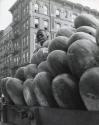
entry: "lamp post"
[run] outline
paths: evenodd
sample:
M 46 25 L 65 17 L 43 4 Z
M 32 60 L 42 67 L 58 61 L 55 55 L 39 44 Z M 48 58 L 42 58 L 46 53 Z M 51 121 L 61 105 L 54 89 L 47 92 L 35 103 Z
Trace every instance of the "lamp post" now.
M 49 0 L 49 13 L 50 25 L 50 38 L 51 36 L 51 10 L 50 12 L 51 8 L 50 10 L 51 4 L 50 2 L 52 1 Z

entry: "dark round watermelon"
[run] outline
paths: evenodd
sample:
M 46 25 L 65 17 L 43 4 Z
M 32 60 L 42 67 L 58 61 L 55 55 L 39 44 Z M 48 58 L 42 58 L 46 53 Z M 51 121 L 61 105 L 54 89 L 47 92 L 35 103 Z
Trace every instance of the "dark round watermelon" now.
M 72 76 L 68 74 L 62 74 L 57 76 L 53 79 L 52 84 L 52 88 L 54 97 L 56 101 L 61 108 L 74 109 L 85 109 L 84 103 L 82 102 L 79 92 L 78 83 L 73 76 Z
M 23 87 L 22 83 L 23 85 L 22 81 L 16 78 L 12 78 L 8 79 L 8 80 L 6 84 L 6 88 L 7 92 L 14 104 L 19 105 L 25 105 L 26 104 L 23 96 Z
M 99 26 L 96 30 L 96 40 L 98 47 L 99 45 Z
M 4 96 L 6 100 L 9 104 L 13 104 L 13 103 L 6 89 L 6 87 L 7 81 L 12 77 L 5 77 L 7 78 L 3 78 L 1 81 L 1 91 Z
M 96 67 L 92 68 L 83 73 L 83 75 L 81 76 L 79 84 L 80 94 L 84 102 L 86 107 L 88 110 L 99 111 L 99 67 Z
M 50 44 L 51 40 L 47 40 L 43 43 L 43 47 L 44 47 L 48 48 L 49 44 Z
M 48 56 L 47 59 L 48 66 L 53 76 L 55 76 L 59 74 L 66 73 L 70 72 L 67 59 L 68 59 L 67 56 L 66 52 L 65 52 L 61 50 L 56 50 L 52 51 Z
M 77 32 L 75 33 L 69 38 L 68 43 L 68 47 L 74 42 L 81 39 L 87 39 L 91 41 L 96 43 L 95 37 L 94 37 L 91 35 L 87 33 L 83 32 Z
M 57 31 L 56 36 L 56 37 L 61 36 L 69 37 L 76 31 L 71 27 L 67 27 L 69 26 L 62 28 L 61 28 Z
M 45 72 L 40 72 L 42 73 L 38 73 L 34 79 L 33 84 L 33 86 L 34 92 L 38 101 L 40 105 L 40 106 L 55 107 L 56 105 L 56 103 L 53 96 L 52 91 L 51 84 L 52 78 L 49 73 Z
M 48 55 L 48 48 L 44 47 L 45 48 L 40 48 L 38 51 L 33 54 L 31 61 L 32 64 L 37 64 L 38 65 L 43 61 L 45 61 Z
M 24 71 L 25 77 L 26 79 L 30 78 L 34 78 L 36 76 L 37 72 L 37 65 L 35 64 L 29 64 L 25 67 Z
M 67 44 L 68 46 L 68 38 L 64 36 L 57 36 L 59 37 L 55 37 L 50 43 L 48 49 L 49 53 L 55 50 L 60 50 L 67 51 L 68 47 Z
M 68 50 L 67 54 L 68 58 L 68 62 L 70 70 L 71 70 L 72 74 L 78 78 L 80 78 L 80 77 L 84 71 L 85 72 L 87 69 L 97 66 L 99 66 L 99 49 L 97 45 L 95 45 L 97 44 L 89 40 L 83 39 L 82 40 L 78 40 L 71 45 Z
M 38 73 L 46 71 L 45 72 L 51 73 L 51 71 L 49 69 L 47 61 L 45 61 L 41 62 L 38 66 Z
M 33 79 L 28 79 L 24 82 L 23 87 L 23 95 L 27 105 L 30 106 L 37 106 L 38 104 L 35 94 L 33 88 Z
M 77 16 L 75 20 L 74 19 L 74 24 L 76 28 L 78 28 L 82 26 L 88 26 L 92 27 L 96 29 L 98 26 L 99 28 L 99 23 L 98 19 L 93 16 L 90 14 L 82 14 L 78 16 Z
M 96 29 L 92 27 L 88 26 L 82 26 L 76 29 L 78 30 L 75 31 L 80 32 L 84 32 L 89 34 L 95 37 L 96 37 Z

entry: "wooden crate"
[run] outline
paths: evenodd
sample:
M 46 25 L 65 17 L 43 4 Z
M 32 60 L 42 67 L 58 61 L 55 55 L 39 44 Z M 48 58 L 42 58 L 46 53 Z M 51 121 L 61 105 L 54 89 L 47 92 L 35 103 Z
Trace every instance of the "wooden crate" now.
M 36 125 L 99 125 L 99 112 L 97 111 L 88 111 L 72 110 L 61 109 L 45 108 L 35 108 L 35 111 L 33 108 L 34 115 L 34 119 L 36 120 L 35 124 L 36 122 Z M 30 125 L 34 125 L 34 121 L 33 124 Z
M 3 119 L 2 117 L 3 121 L 3 123 L 5 123 L 15 125 L 30 125 L 31 123 L 32 122 L 28 119 L 27 110 L 28 112 L 28 108 L 23 107 L 23 108 L 18 106 L 6 105 L 5 105 L 2 111 L 3 116 L 2 114 Z
M 6 119 L 6 120 L 5 124 L 6 123 L 14 125 L 99 125 L 99 112 L 97 111 L 89 111 L 73 110 L 59 109 L 53 108 L 37 107 L 25 107 L 27 108 L 21 107 L 9 106 L 7 105 L 5 109 L 6 109 L 3 115 Z

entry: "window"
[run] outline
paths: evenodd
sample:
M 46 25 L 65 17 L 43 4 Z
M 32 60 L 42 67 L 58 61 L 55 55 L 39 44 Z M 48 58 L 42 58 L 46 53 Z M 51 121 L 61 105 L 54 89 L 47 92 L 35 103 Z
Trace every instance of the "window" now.
M 25 52 L 23 55 L 23 63 L 25 63 Z
M 29 20 L 27 20 L 26 23 L 26 29 L 29 29 Z
M 20 16 L 19 18 L 19 13 L 17 16 L 17 20 L 19 20 Z
M 16 38 L 20 35 L 20 31 L 19 27 L 17 27 L 14 32 L 14 37 Z
M 17 44 L 15 43 L 14 45 L 16 50 Z
M 34 41 L 36 41 L 36 34 L 34 32 Z
M 44 20 L 44 29 L 47 30 L 48 30 L 48 20 Z
M 24 7 L 23 12 L 24 17 L 26 12 L 25 8 Z
M 68 18 L 68 11 L 65 11 L 65 18 Z
M 23 27 L 23 31 L 25 31 L 27 29 L 28 31 L 29 27 L 29 21 L 28 19 L 25 23 L 24 21 Z
M 7 57 L 6 63 L 10 62 L 9 61 Z
M 18 49 L 19 46 L 19 43 L 17 41 L 16 45 Z
M 25 40 L 26 40 L 24 36 L 23 41 L 23 49 L 25 46 Z
M 17 56 L 16 58 L 16 62 L 18 65 L 19 61 L 19 58 Z
M 64 24 L 64 27 L 68 27 L 68 24 Z
M 36 13 L 37 12 L 39 11 L 39 7 L 37 3 L 34 5 L 34 9 Z
M 24 1 L 22 1 L 21 5 L 22 3 L 22 7 L 24 7 Z
M 7 37 L 9 40 L 9 34 L 8 32 Z
M 23 45 L 24 43 L 24 36 L 22 39 L 22 46 L 25 46 Z
M 28 59 L 29 57 L 29 53 L 28 51 L 26 55 L 27 57 Z
M 61 26 L 61 24 L 60 23 L 56 23 L 56 30 L 59 30 Z
M 10 57 L 10 63 L 12 61 L 12 57 Z
M 26 62 L 30 61 L 29 60 L 29 52 L 26 52 Z
M 29 5 L 26 5 L 23 10 L 23 16 L 25 16 L 29 11 Z
M 44 8 L 44 14 L 47 15 L 48 15 L 48 7 L 46 6 L 44 6 L 43 10 Z
M 14 20 L 16 23 L 17 18 L 15 15 Z
M 34 32 L 34 40 L 33 44 L 34 46 L 34 50 L 35 50 L 37 42 L 36 44 L 36 34 Z
M 16 56 L 14 59 L 14 63 L 16 63 Z
M 25 31 L 25 27 L 26 27 L 24 22 L 23 27 L 24 32 Z
M 37 42 L 36 38 L 36 34 L 34 34 L 34 51 L 36 48 Z
M 28 14 L 29 10 L 29 5 L 27 5 L 26 7 L 26 11 Z
M 29 41 L 29 37 L 27 35 L 26 40 L 26 46 L 28 46 Z
M 6 43 L 6 47 L 8 50 L 9 44 L 9 43 Z
M 22 40 L 23 48 L 24 49 L 26 49 L 28 47 L 29 41 L 29 36 L 25 36 L 25 38 L 24 36 Z
M 56 17 L 60 17 L 60 12 L 58 8 L 56 11 Z
M 34 21 L 35 25 L 35 28 L 38 28 L 39 26 L 39 19 L 37 18 L 36 17 Z
M 14 34 L 16 34 L 17 33 L 15 28 Z
M 68 11 L 68 18 L 70 18 L 71 20 L 72 15 L 71 11 Z

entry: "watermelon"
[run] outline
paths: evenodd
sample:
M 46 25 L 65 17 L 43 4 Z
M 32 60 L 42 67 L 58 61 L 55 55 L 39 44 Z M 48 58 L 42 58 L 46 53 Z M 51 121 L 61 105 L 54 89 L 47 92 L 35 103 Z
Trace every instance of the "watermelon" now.
M 38 104 L 36 97 L 34 93 L 33 86 L 33 79 L 28 79 L 24 82 L 23 87 L 23 95 L 27 105 L 30 106 L 37 106 Z
M 46 71 L 45 72 L 51 73 L 51 71 L 49 69 L 47 61 L 45 61 L 41 62 L 38 66 L 38 73 Z
M 98 47 L 99 45 L 99 26 L 96 31 L 96 40 Z
M 48 49 L 49 53 L 55 50 L 60 50 L 67 51 L 68 47 L 67 48 L 68 42 L 68 38 L 64 36 L 59 36 L 55 38 L 50 42 Z
M 48 48 L 44 47 L 45 48 L 40 48 L 37 52 L 33 54 L 31 61 L 32 64 L 37 64 L 38 65 L 43 61 L 45 61 L 48 55 Z
M 99 67 L 94 67 L 87 70 L 87 71 L 83 73 L 83 75 L 81 76 L 79 84 L 80 94 L 84 102 L 87 109 L 91 111 L 93 110 L 94 111 L 99 111 Z
M 96 37 L 96 29 L 92 27 L 88 26 L 82 26 L 76 29 L 78 30 L 75 31 L 80 32 L 84 32 L 89 34 L 95 37 Z
M 95 45 L 97 44 L 89 40 L 83 39 L 80 40 L 78 40 L 71 45 L 68 49 L 67 55 L 68 57 L 68 61 L 69 67 L 73 75 L 79 79 L 81 77 L 82 73 L 86 71 L 87 69 L 97 66 L 99 66 L 99 49 L 97 45 Z
M 56 105 L 56 103 L 53 96 L 52 91 L 51 84 L 52 78 L 49 73 L 45 72 L 40 72 L 42 73 L 38 73 L 34 79 L 33 84 L 33 86 L 34 92 L 38 101 L 40 105 L 40 106 L 49 107 L 55 107 Z
M 88 26 L 92 27 L 96 29 L 98 26 L 99 28 L 99 23 L 98 19 L 97 19 L 93 16 L 89 14 L 82 14 L 78 16 L 77 16 L 75 20 L 74 19 L 74 24 L 76 28 L 78 28 L 82 26 Z
M 18 80 L 22 80 L 24 82 L 26 80 L 24 72 L 25 67 L 21 67 L 17 69 L 14 77 L 20 79 Z
M 8 93 L 7 94 L 6 85 L 7 81 L 12 77 L 5 77 L 7 78 L 3 78 L 1 81 L 1 91 L 4 96 L 6 100 L 9 104 L 13 104 L 13 103 Z
M 56 37 L 61 36 L 69 37 L 73 34 L 75 30 L 72 28 L 67 26 L 67 27 L 60 28 L 57 32 L 56 35 Z
M 51 40 L 47 40 L 43 43 L 43 47 L 44 47 L 48 48 L 49 44 L 50 44 Z
M 14 104 L 19 105 L 25 105 L 26 104 L 23 96 L 23 87 L 22 83 L 23 85 L 22 81 L 16 78 L 12 78 L 8 79 L 8 80 L 6 84 L 6 88 L 7 92 Z
M 55 76 L 62 73 L 66 73 L 70 72 L 67 59 L 67 55 L 66 52 L 65 52 L 61 50 L 55 50 L 53 51 L 48 55 L 47 60 L 48 65 L 49 69 L 51 72 L 53 76 Z
M 69 38 L 68 43 L 68 47 L 74 42 L 81 39 L 87 39 L 91 41 L 96 43 L 95 37 L 94 37 L 91 35 L 87 33 L 83 32 L 77 32 L 75 33 Z
M 62 74 L 57 76 L 53 79 L 52 84 L 52 88 L 54 97 L 59 106 L 59 107 L 63 108 L 72 109 L 85 109 L 84 103 L 82 101 L 80 96 L 78 87 L 78 83 L 73 76 L 72 76 L 68 74 Z
M 30 78 L 34 78 L 36 76 L 37 72 L 37 65 L 35 64 L 29 64 L 25 67 L 24 71 L 25 77 L 26 79 Z

